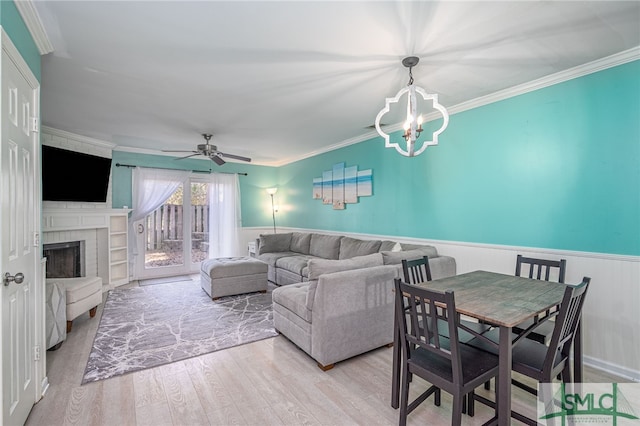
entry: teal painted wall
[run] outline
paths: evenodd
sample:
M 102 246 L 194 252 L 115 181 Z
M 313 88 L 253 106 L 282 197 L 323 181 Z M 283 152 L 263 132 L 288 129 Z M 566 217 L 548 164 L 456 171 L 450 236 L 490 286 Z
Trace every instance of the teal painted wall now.
M 41 82 L 41 61 L 40 54 L 26 26 L 13 1 L 0 0 L 0 25 L 9 36 L 9 37 L 20 53 L 30 68 L 36 78 Z
M 392 149 L 385 149 L 382 138 L 377 138 L 278 168 L 278 222 L 282 226 L 456 241 L 632 255 L 640 255 L 640 77 L 640 60 L 451 116 L 449 126 L 441 136 L 439 145 L 428 149 L 419 157 L 405 158 Z M 373 197 L 360 197 L 358 204 L 348 204 L 346 210 L 335 210 L 312 197 L 312 180 L 340 161 L 360 169 L 373 169 Z
M 172 157 L 157 155 L 150 155 L 118 151 L 114 151 L 112 157 L 112 208 L 132 207 L 132 196 L 131 169 L 126 167 L 116 167 L 117 163 L 128 164 L 146 167 L 171 168 L 186 170 L 211 170 L 229 173 L 247 173 L 248 175 L 239 177 L 240 185 L 243 226 L 248 227 L 270 225 L 272 220 L 270 206 L 271 201 L 265 189 L 274 185 L 276 181 L 277 169 L 273 167 L 257 166 L 248 164 L 228 163 L 222 166 L 217 166 L 208 159 L 187 159 L 176 161 Z

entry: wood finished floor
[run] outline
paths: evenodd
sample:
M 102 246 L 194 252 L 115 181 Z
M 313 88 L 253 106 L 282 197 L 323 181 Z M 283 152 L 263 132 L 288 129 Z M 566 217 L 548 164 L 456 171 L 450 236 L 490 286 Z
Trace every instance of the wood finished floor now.
M 86 314 L 74 321 L 73 329 L 59 350 L 47 353 L 47 369 L 50 386 L 45 396 L 34 407 L 27 421 L 26 426 L 45 425 L 182 425 L 393 425 L 398 423 L 398 411 L 390 407 L 392 349 L 385 347 L 337 364 L 334 369 L 323 373 L 311 358 L 282 336 L 268 339 L 158 367 L 84 385 L 80 384 L 102 312 L 102 304 L 93 320 Z M 451 397 L 443 391 L 441 407 L 435 407 L 431 398 L 409 415 L 408 425 L 450 425 Z M 529 416 L 535 416 L 535 398 L 514 387 L 512 408 Z M 475 417 L 463 416 L 463 425 L 480 425 L 493 416 L 493 410 L 478 403 Z M 624 381 L 586 367 L 585 381 L 599 382 Z M 412 384 L 411 391 L 413 398 L 429 385 L 417 377 Z M 477 393 L 488 395 L 482 388 Z

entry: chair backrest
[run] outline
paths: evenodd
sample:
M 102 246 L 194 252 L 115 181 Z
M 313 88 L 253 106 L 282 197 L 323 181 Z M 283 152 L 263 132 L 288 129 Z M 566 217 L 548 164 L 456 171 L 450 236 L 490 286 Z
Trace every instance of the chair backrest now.
M 559 312 L 555 320 L 555 326 L 543 366 L 543 370 L 550 373 L 555 365 L 562 361 L 567 362 L 579 322 L 580 322 L 582 309 L 590 281 L 590 277 L 584 277 L 581 283 L 575 286 L 567 285 L 565 289 L 563 299 L 560 305 Z
M 515 274 L 517 276 L 522 276 L 522 265 L 529 265 L 528 278 L 549 281 L 551 272 L 554 268 L 558 269 L 558 283 L 564 283 L 565 279 L 566 263 L 566 259 L 556 260 L 539 259 L 535 258 L 525 257 L 521 255 L 517 255 L 516 269 Z
M 429 264 L 428 256 L 423 256 L 423 258 L 412 260 L 402 259 L 402 266 L 404 278 L 404 282 L 414 284 L 430 281 L 432 280 L 431 270 Z
M 396 277 L 395 281 L 396 299 L 396 313 L 400 331 L 401 343 L 409 360 L 414 350 L 420 348 L 447 359 L 451 362 L 453 377 L 453 383 L 462 383 L 462 370 L 458 343 L 458 325 L 459 319 L 456 313 L 454 292 L 450 291 L 442 292 L 431 290 L 407 283 Z M 447 324 L 450 338 L 442 337 L 438 327 Z

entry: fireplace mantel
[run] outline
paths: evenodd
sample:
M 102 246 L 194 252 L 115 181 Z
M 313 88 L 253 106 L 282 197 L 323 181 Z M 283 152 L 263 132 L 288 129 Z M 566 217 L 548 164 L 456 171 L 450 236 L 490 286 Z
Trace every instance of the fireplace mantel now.
M 62 231 L 108 228 L 110 227 L 110 217 L 115 216 L 127 215 L 132 209 L 76 209 L 60 208 L 58 209 L 43 209 L 43 216 L 42 227 L 43 232 Z

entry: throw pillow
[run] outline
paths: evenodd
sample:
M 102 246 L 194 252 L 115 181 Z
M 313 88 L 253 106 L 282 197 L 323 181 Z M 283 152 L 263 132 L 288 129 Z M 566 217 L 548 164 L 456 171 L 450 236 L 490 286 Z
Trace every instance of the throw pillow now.
M 338 260 L 319 259 L 315 258 L 308 261 L 308 277 L 309 281 L 316 280 L 323 274 L 363 268 L 383 265 L 382 255 L 378 253 L 368 255 L 355 257 L 350 259 Z
M 383 262 L 385 265 L 398 264 L 402 263 L 403 259 L 409 260 L 413 260 L 420 259 L 424 256 L 433 257 L 437 257 L 437 252 L 434 247 L 425 246 L 421 249 L 408 250 L 396 252 L 387 251 L 381 253 L 383 257 Z
M 260 241 L 259 246 L 259 254 L 275 252 L 284 252 L 290 250 L 290 245 L 292 237 L 292 233 L 286 233 L 282 234 L 261 234 L 259 238 Z
M 347 259 L 359 256 L 363 256 L 378 252 L 381 244 L 381 240 L 362 240 L 349 237 L 343 237 L 340 242 L 339 259 Z
M 399 244 L 398 242 L 387 240 L 383 240 L 379 249 L 379 252 L 386 251 L 396 251 L 391 249 L 395 248 L 393 247 Z

